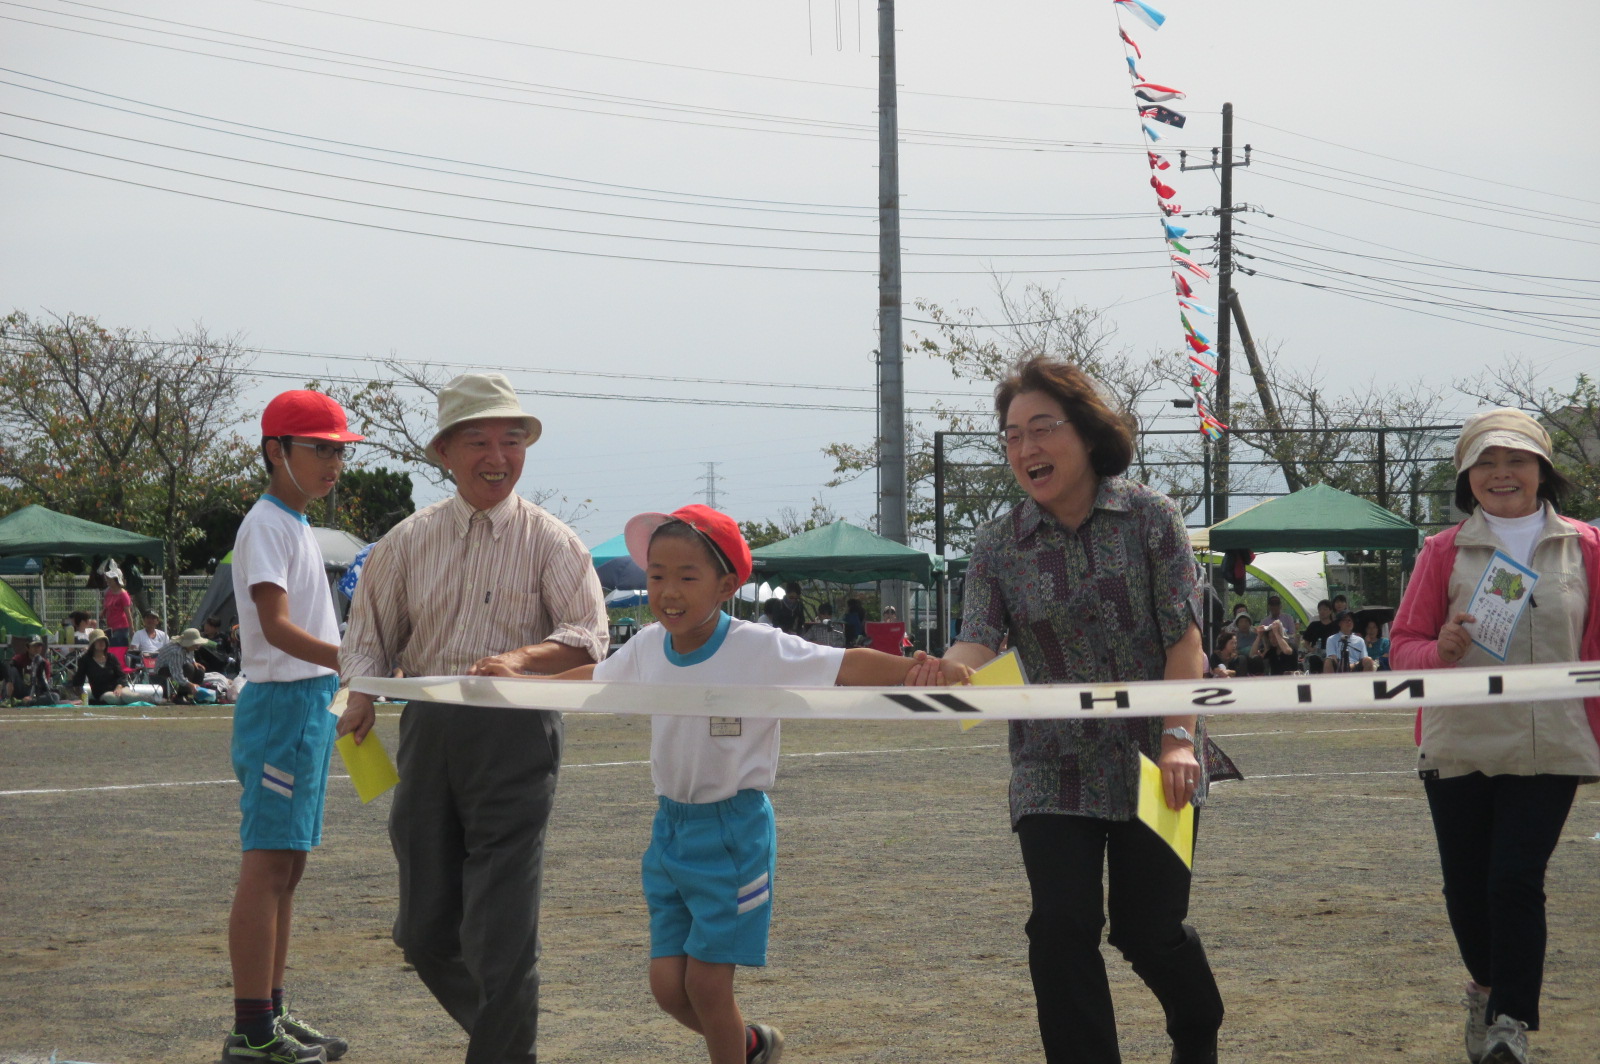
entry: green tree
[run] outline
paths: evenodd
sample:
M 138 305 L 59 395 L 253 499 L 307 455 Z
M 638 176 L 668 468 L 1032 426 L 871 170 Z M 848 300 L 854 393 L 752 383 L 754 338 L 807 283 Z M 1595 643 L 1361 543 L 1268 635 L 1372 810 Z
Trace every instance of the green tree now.
M 109 329 L 80 314 L 35 319 L 19 310 L 0 322 L 0 509 L 37 503 L 64 513 L 158 537 L 168 544 L 165 576 L 173 579 L 183 561 L 206 551 L 207 528 L 244 513 L 256 496 L 256 448 L 235 430 L 245 420 L 236 400 L 252 357 L 235 339 L 214 339 L 200 326 L 169 341 L 126 329 Z
M 340 477 L 337 487 L 337 497 L 333 504 L 339 525 L 369 541 L 377 539 L 415 510 L 412 494 L 412 481 L 409 473 L 388 468 L 348 468 Z
M 839 518 L 828 506 L 819 500 L 814 499 L 809 514 L 802 516 L 795 508 L 787 507 L 780 510 L 776 521 L 747 521 L 738 523 L 740 530 L 748 544 L 753 549 L 781 541 L 799 533 L 812 530 L 832 523 Z

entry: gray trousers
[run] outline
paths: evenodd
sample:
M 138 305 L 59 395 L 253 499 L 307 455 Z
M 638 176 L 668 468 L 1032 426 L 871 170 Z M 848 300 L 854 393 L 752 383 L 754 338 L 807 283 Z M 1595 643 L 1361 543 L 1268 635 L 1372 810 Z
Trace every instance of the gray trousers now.
M 537 1027 L 540 889 L 546 830 L 556 791 L 563 728 L 559 713 L 413 702 L 402 713 L 397 765 L 400 778 L 390 815 L 390 833 L 399 868 L 399 905 L 393 939 L 438 1001 L 470 1035 L 466 1064 L 534 1064 Z

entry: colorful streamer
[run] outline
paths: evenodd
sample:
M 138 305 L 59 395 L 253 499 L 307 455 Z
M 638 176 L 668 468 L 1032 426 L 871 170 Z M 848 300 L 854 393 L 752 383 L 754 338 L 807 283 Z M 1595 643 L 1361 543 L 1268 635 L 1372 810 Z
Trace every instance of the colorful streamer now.
M 1112 0 L 1116 6 L 1128 12 L 1148 25 L 1151 29 L 1160 29 L 1165 20 L 1166 16 L 1150 5 L 1139 0 Z

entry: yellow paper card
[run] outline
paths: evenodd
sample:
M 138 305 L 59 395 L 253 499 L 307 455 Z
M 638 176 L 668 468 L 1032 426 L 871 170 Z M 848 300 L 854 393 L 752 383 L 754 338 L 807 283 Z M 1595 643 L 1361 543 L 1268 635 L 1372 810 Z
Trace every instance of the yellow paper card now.
M 998 686 L 1019 686 L 1027 684 L 1020 666 L 1020 661 L 1016 649 L 1013 648 L 973 672 L 970 678 L 971 685 Z M 982 718 L 961 721 L 961 731 L 967 731 L 983 723 Z
M 1146 756 L 1140 753 L 1141 775 L 1137 814 L 1139 818 L 1162 838 L 1178 855 L 1187 867 L 1192 867 L 1194 836 L 1194 806 L 1186 803 L 1181 810 L 1172 810 L 1168 806 L 1164 795 L 1160 768 Z
M 397 784 L 399 776 L 393 763 L 375 731 L 371 731 L 359 746 L 355 743 L 353 735 L 345 735 L 337 740 L 336 746 L 363 804 L 368 803 Z

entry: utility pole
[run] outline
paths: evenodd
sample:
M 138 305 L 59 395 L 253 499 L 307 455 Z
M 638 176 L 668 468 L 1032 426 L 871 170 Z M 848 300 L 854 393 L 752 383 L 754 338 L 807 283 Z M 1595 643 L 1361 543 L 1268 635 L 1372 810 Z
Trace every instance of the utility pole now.
M 1210 165 L 1187 165 L 1185 152 L 1180 152 L 1180 170 L 1220 170 L 1218 290 L 1216 362 L 1217 380 L 1213 408 L 1214 416 L 1225 425 L 1230 421 L 1231 317 L 1233 258 L 1232 221 L 1236 208 L 1233 200 L 1232 173 L 1235 164 L 1233 150 L 1233 108 L 1230 101 L 1222 106 L 1222 148 L 1213 150 Z M 1212 522 L 1222 521 L 1230 515 L 1229 434 L 1225 429 L 1215 441 L 1210 465 L 1212 482 Z M 1225 577 L 1219 569 L 1216 575 L 1216 597 L 1213 631 L 1219 630 L 1225 616 L 1222 606 L 1227 588 Z M 1243 165 L 1248 166 L 1250 147 L 1246 145 Z
M 904 399 L 902 320 L 895 25 L 893 0 L 878 0 L 879 55 L 879 213 L 880 236 L 879 331 L 879 465 L 878 534 L 903 544 L 907 541 L 906 454 Z M 884 605 L 892 605 L 909 621 L 902 582 L 886 581 L 883 591 Z
M 716 482 L 720 479 L 715 472 L 718 462 L 706 462 L 705 484 L 705 488 L 701 491 L 695 493 L 704 495 L 706 499 L 706 505 L 713 510 L 717 509 L 717 495 Z
M 1227 101 L 1222 108 L 1222 148 L 1212 150 L 1212 163 L 1204 165 L 1188 165 L 1185 152 L 1180 152 L 1180 170 L 1220 170 L 1220 202 L 1217 212 L 1219 219 L 1218 301 L 1216 359 L 1217 381 L 1213 408 L 1216 418 L 1224 424 L 1229 422 L 1231 398 L 1231 361 L 1233 246 L 1233 215 L 1238 209 L 1233 202 L 1232 173 L 1235 165 L 1249 166 L 1250 145 L 1245 146 L 1243 163 L 1235 163 L 1233 149 L 1233 105 Z M 1225 431 L 1215 442 L 1213 517 L 1217 522 L 1229 517 L 1229 438 Z

